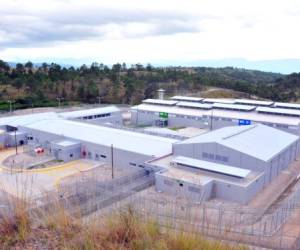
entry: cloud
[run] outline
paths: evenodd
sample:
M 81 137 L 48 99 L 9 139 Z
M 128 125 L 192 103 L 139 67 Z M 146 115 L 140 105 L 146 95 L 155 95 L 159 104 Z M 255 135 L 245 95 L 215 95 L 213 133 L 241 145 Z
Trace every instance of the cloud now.
M 0 58 L 11 61 L 49 61 L 54 60 L 63 62 L 65 59 L 89 63 L 93 61 L 99 61 L 110 64 L 116 62 L 141 63 L 180 63 L 184 64 L 210 59 L 214 60 L 225 58 L 244 58 L 248 60 L 267 60 L 291 58 L 300 58 L 300 35 L 297 31 L 300 20 L 300 0 L 247 0 L 243 1 L 237 0 L 163 0 L 112 0 L 108 1 L 98 0 L 45 0 L 41 1 L 33 0 L 0 0 Z
M 119 6 L 108 6 L 92 1 L 92 4 L 87 4 L 83 1 L 47 1 L 40 1 L 46 6 L 50 5 L 50 8 L 43 8 L 43 5 L 34 5 L 37 1 L 27 1 L 29 5 L 23 5 L 19 3 L 23 1 L 13 1 L 13 4 L 6 4 L 0 10 L 1 21 L 0 26 L 1 37 L 5 37 L 5 39 L 0 39 L 0 47 L 43 46 L 50 43 L 56 42 L 75 41 L 85 39 L 102 39 L 115 37 L 116 39 L 151 36 L 156 35 L 165 35 L 189 32 L 199 32 L 198 21 L 202 17 L 178 11 L 162 10 L 154 10 L 142 8 L 131 8 Z M 57 2 L 51 7 L 50 3 Z

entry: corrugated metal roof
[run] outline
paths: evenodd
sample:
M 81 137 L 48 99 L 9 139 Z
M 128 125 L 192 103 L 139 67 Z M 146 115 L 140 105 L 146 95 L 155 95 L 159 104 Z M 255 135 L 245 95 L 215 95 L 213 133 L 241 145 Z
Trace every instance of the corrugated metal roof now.
M 214 98 L 207 98 L 203 100 L 201 100 L 205 103 L 220 103 L 229 104 L 233 104 L 235 103 L 235 99 L 230 99 Z
M 117 148 L 146 155 L 158 157 L 168 154 L 172 152 L 172 143 L 176 142 L 177 140 L 155 136 L 139 133 L 124 130 L 105 127 L 63 119 L 53 119 L 48 121 L 40 121 L 24 126 L 28 128 L 63 136 L 71 139 L 93 143 L 101 145 L 110 146 L 112 143 L 116 149 Z
M 213 106 L 213 108 L 226 109 L 232 110 L 247 111 L 251 111 L 255 109 L 257 107 L 253 106 L 245 105 L 232 104 L 218 103 L 214 103 Z
M 188 102 L 180 102 L 176 104 L 176 106 L 183 107 L 193 108 L 206 109 L 212 109 L 213 105 L 211 104 L 204 103 Z
M 222 145 L 252 156 L 261 160 L 266 161 L 270 160 L 287 147 L 293 143 L 298 140 L 298 136 L 267 126 L 260 124 L 245 126 L 234 126 L 226 127 L 212 131 L 184 141 L 176 143 L 179 144 L 185 144 L 204 143 L 215 142 Z
M 147 99 L 142 101 L 143 103 L 154 104 L 166 105 L 171 106 L 175 105 L 178 101 L 167 100 L 153 99 Z
M 262 107 L 258 107 L 256 110 L 257 112 L 264 113 L 280 115 L 293 116 L 300 117 L 300 110 L 291 109 L 279 108 Z
M 61 140 L 53 142 L 54 144 L 59 145 L 65 147 L 71 146 L 78 145 L 81 143 L 79 142 L 67 140 Z
M 14 127 L 22 126 L 38 121 L 43 120 L 47 120 L 51 119 L 58 118 L 58 116 L 56 113 L 52 112 L 44 112 L 46 113 L 29 114 L 25 115 L 11 116 L 0 118 L 0 125 L 6 125 Z
M 180 101 L 199 102 L 201 102 L 201 100 L 205 99 L 203 98 L 197 97 L 181 96 L 174 96 L 170 99 Z
M 236 102 L 234 103 L 241 104 L 251 105 L 258 106 L 270 106 L 275 102 L 269 101 L 262 101 L 258 100 L 244 99 L 236 99 Z
M 106 107 L 101 107 L 97 108 L 80 110 L 68 112 L 59 113 L 58 115 L 61 117 L 69 119 L 74 119 L 83 117 L 88 116 L 90 116 L 102 114 L 111 113 L 120 111 L 121 110 L 114 106 L 110 106 Z
M 300 104 L 294 103 L 288 103 L 276 102 L 275 101 L 274 106 L 280 108 L 284 108 L 299 109 L 300 111 Z
M 243 169 L 226 165 L 205 161 L 199 160 L 192 158 L 180 156 L 179 156 L 174 159 L 173 158 L 173 162 L 184 165 L 188 167 L 191 167 L 206 171 L 212 172 L 215 173 L 222 174 L 234 177 L 243 178 L 247 177 L 247 175 L 252 171 L 245 169 Z

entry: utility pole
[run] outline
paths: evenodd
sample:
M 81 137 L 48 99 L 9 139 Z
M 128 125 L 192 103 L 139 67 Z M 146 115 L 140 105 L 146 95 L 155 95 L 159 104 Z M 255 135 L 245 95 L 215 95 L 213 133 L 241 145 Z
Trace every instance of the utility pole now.
M 213 128 L 213 109 L 212 107 L 211 114 L 210 119 L 211 117 L 210 122 L 210 130 L 214 129 Z
M 9 111 L 11 115 L 12 113 L 12 102 L 14 101 L 11 100 L 6 101 L 9 103 Z
M 99 106 L 101 103 L 101 97 L 99 96 L 97 96 Z
M 15 133 L 15 146 L 16 156 L 18 153 L 18 147 L 17 142 L 17 138 L 16 131 L 17 133 L 17 129 L 16 127 L 14 131 Z
M 65 99 L 61 97 L 57 97 L 56 99 L 58 100 L 58 108 L 62 107 L 61 106 L 61 100 Z
M 113 148 L 113 144 L 111 144 L 111 171 L 112 179 L 114 179 L 114 161 Z

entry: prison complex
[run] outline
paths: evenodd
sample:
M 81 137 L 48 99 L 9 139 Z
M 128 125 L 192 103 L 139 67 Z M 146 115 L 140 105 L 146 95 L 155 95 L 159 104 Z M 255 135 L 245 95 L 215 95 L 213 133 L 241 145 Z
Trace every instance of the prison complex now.
M 25 144 L 33 148 L 43 148 L 58 159 L 66 162 L 82 158 L 89 159 L 124 168 L 134 167 L 143 169 L 147 172 L 155 172 L 155 190 L 179 197 L 186 198 L 199 202 L 215 198 L 245 204 L 249 201 L 293 162 L 300 153 L 299 134 L 300 109 L 296 104 L 283 104 L 264 101 L 207 99 L 175 96 L 170 100 L 148 99 L 141 104 L 132 108 L 132 124 L 156 124 L 160 126 L 187 126 L 207 128 L 208 132 L 189 138 L 172 138 L 145 133 L 138 130 L 122 127 L 122 111 L 115 107 L 109 107 L 60 113 L 52 112 L 0 118 L 0 142 L 2 147 L 8 147 Z

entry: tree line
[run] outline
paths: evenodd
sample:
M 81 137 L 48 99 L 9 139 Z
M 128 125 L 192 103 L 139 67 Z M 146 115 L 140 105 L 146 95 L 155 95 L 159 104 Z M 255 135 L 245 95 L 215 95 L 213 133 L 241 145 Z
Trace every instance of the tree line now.
M 56 105 L 56 100 L 59 96 L 65 103 L 72 102 L 95 103 L 100 101 L 103 103 L 113 103 L 136 104 L 145 98 L 153 98 L 156 94 L 157 88 L 164 88 L 170 95 L 180 92 L 198 92 L 209 86 L 220 87 L 240 91 L 261 97 L 271 99 L 277 101 L 288 101 L 295 100 L 299 97 L 296 89 L 300 87 L 299 74 L 284 75 L 253 70 L 248 70 L 230 67 L 220 68 L 196 67 L 155 67 L 150 64 L 146 65 L 136 64 L 128 66 L 124 63 L 117 63 L 109 67 L 101 63 L 94 62 L 90 66 L 84 65 L 80 67 L 64 67 L 56 63 L 35 65 L 31 62 L 23 63 L 18 63 L 13 66 L 4 61 L 0 60 L 0 109 L 7 109 L 7 100 L 13 100 L 16 107 L 23 108 L 33 106 L 49 106 Z

